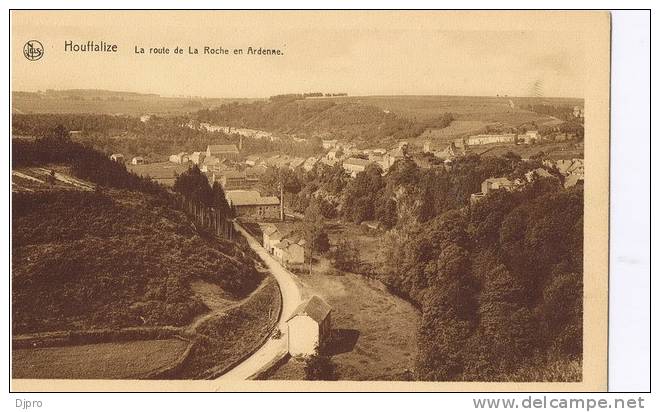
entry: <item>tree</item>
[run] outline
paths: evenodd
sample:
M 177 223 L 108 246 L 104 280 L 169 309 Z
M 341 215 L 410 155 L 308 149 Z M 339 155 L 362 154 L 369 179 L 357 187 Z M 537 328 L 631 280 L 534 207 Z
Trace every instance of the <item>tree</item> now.
M 355 244 L 345 239 L 341 239 L 337 245 L 331 256 L 333 265 L 336 268 L 343 271 L 355 271 L 359 264 L 359 254 Z
M 311 265 L 314 252 L 325 252 L 329 247 L 329 241 L 327 235 L 324 231 L 324 222 L 319 203 L 316 199 L 312 199 L 304 214 L 301 224 L 301 229 L 305 240 L 308 258 L 310 263 L 310 273 L 311 271 Z
M 216 200 L 213 191 L 209 183 L 207 178 L 196 165 L 184 172 L 176 178 L 173 188 L 175 192 L 181 193 L 189 199 L 193 201 L 199 202 L 208 207 L 216 206 Z
M 330 357 L 315 353 L 305 359 L 305 364 L 304 368 L 305 374 L 305 380 L 312 380 L 333 381 L 338 379 L 338 375 L 336 366 Z

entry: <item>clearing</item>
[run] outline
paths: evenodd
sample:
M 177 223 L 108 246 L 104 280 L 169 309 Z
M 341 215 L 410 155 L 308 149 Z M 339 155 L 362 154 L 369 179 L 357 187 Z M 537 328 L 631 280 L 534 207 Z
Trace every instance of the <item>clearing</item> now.
M 115 343 L 105 343 L 71 346 L 28 349 L 13 349 L 12 356 L 13 378 L 48 379 L 134 379 L 144 377 L 160 369 L 176 362 L 183 354 L 190 343 L 179 339 L 138 341 Z
M 335 269 L 327 258 L 317 256 L 311 276 L 306 268 L 296 273 L 302 284 L 303 299 L 315 294 L 327 301 L 332 307 L 333 348 L 332 359 L 338 365 L 339 380 L 406 380 L 411 378 L 416 354 L 416 334 L 421 315 L 413 305 L 390 293 L 382 283 L 364 276 Z M 347 238 L 356 243 L 359 250 L 361 261 L 377 265 L 379 242 L 379 235 L 365 234 L 357 224 L 328 226 L 328 233 L 333 246 L 342 238 Z M 286 363 L 270 372 L 266 379 L 279 380 L 298 380 L 304 378 L 303 363 L 290 358 Z

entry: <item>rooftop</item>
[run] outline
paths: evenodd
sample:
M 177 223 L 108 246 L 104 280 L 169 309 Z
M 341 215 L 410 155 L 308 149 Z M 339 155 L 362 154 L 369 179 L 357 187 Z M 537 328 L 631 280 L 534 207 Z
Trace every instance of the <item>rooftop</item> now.
M 310 317 L 318 323 L 320 323 L 327 317 L 331 310 L 331 307 L 322 299 L 315 295 L 309 299 L 298 306 L 292 314 L 287 320 L 288 321 L 299 315 L 305 315 Z
M 366 167 L 370 162 L 371 161 L 363 159 L 357 158 L 348 158 L 350 159 L 346 159 L 343 163 L 346 164 L 360 166 L 364 166 Z
M 279 200 L 277 197 L 273 196 L 262 197 L 258 191 L 248 190 L 232 190 L 230 191 L 226 191 L 226 196 L 231 206 L 244 206 L 267 205 L 279 205 Z
M 207 149 L 209 151 L 212 153 L 233 153 L 238 154 L 239 152 L 238 148 L 234 144 L 231 144 L 227 145 L 209 145 Z

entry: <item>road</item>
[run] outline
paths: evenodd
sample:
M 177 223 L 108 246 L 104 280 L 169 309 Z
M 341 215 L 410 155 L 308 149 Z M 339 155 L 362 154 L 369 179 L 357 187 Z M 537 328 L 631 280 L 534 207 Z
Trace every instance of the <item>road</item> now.
M 301 293 L 293 275 L 271 256 L 261 245 L 259 241 L 252 236 L 241 226 L 235 222 L 233 227 L 246 238 L 249 245 L 259 256 L 278 283 L 282 297 L 282 312 L 278 326 L 282 334 L 280 339 L 270 339 L 253 354 L 238 365 L 215 380 L 247 380 L 260 371 L 267 365 L 285 355 L 287 350 L 286 320 L 301 302 Z

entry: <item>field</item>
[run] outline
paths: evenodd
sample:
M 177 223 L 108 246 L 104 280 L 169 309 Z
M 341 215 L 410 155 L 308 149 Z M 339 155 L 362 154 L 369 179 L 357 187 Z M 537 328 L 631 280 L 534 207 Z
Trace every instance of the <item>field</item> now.
M 256 99 L 208 98 L 184 97 L 166 97 L 150 94 L 144 94 L 106 91 L 102 90 L 65 90 L 61 91 L 51 91 L 44 93 L 31 93 L 17 92 L 12 94 L 12 113 L 93 113 L 133 115 L 154 114 L 164 115 L 169 114 L 181 114 L 190 113 L 202 109 L 209 108 L 236 101 L 241 102 L 248 102 Z
M 549 143 L 533 145 L 493 145 L 475 146 L 471 149 L 476 153 L 485 156 L 502 156 L 510 151 L 519 155 L 523 158 L 530 158 L 542 152 L 546 158 L 554 160 L 580 158 L 584 158 L 584 149 L 570 142 L 560 142 L 556 143 Z
M 332 360 L 338 365 L 339 380 L 403 380 L 410 379 L 416 354 L 416 335 L 420 314 L 411 304 L 389 293 L 381 283 L 357 274 L 338 271 L 331 266 L 328 258 L 322 257 L 314 264 L 311 276 L 306 269 L 298 273 L 305 298 L 315 294 L 320 296 L 333 307 L 332 318 L 333 338 L 336 342 L 333 346 Z M 357 242 L 360 250 L 360 257 L 362 261 L 371 263 L 376 261 L 379 247 L 377 236 L 366 235 L 355 225 L 335 226 L 329 233 L 331 243 L 335 244 L 340 238 L 345 237 Z M 303 379 L 304 375 L 302 362 L 291 359 L 266 377 L 273 380 Z
M 584 105 L 583 99 L 571 98 L 496 97 L 492 96 L 350 96 L 346 97 L 331 98 L 335 101 L 339 102 L 343 101 L 356 102 L 381 108 L 409 118 L 416 118 L 420 120 L 432 118 L 444 113 L 450 112 L 456 115 L 458 120 L 476 120 L 490 122 L 518 122 L 523 123 L 532 119 L 544 119 L 550 122 L 552 118 L 527 111 L 519 107 L 531 104 L 574 105 Z M 510 101 L 514 103 L 514 109 L 510 105 Z
M 154 163 L 139 165 L 126 164 L 126 169 L 142 177 L 148 177 L 157 182 L 167 186 L 173 186 L 177 175 L 181 174 L 189 168 L 185 165 L 177 164 L 169 162 L 160 162 Z
M 190 343 L 179 339 L 139 341 L 116 343 L 105 343 L 74 346 L 38 348 L 34 349 L 13 349 L 12 354 L 13 378 L 50 379 L 133 379 L 143 377 L 159 369 L 175 363 L 183 354 Z

